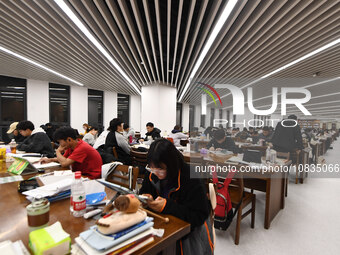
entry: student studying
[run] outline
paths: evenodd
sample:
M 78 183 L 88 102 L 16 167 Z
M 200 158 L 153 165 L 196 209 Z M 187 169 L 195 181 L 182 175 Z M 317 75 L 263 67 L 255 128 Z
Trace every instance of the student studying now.
M 99 153 L 95 149 L 85 142 L 81 140 L 77 140 L 76 136 L 76 132 L 73 128 L 67 127 L 62 127 L 57 130 L 54 134 L 54 139 L 59 142 L 59 146 L 56 152 L 56 158 L 42 158 L 41 163 L 57 162 L 61 164 L 62 167 L 71 167 L 73 171 L 81 171 L 82 175 L 87 176 L 92 179 L 101 178 L 101 172 L 102 160 Z
M 18 123 L 17 128 L 22 136 L 26 137 L 26 138 L 22 143 L 17 146 L 17 150 L 22 151 L 35 153 L 39 153 L 46 156 L 50 158 L 54 156 L 54 154 L 50 140 L 43 129 L 39 128 L 35 129 L 34 124 L 30 121 L 22 121 Z

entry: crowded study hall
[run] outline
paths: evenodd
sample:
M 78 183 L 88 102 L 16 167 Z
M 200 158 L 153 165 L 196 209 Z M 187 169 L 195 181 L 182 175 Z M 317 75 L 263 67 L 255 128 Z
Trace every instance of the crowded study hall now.
M 315 1 L 287 0 L 94 0 L 1 0 L 0 6 L 0 255 L 64 255 L 126 255 L 130 254 L 163 255 L 251 254 L 258 255 L 340 254 L 339 196 L 340 192 L 340 54 L 340 0 L 321 0 Z

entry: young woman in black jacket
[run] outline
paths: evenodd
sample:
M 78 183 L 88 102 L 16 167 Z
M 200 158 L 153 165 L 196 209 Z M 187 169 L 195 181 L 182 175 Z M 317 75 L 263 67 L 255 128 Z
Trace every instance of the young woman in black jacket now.
M 191 232 L 185 237 L 177 243 L 177 254 L 212 254 L 214 249 L 213 238 L 209 217 L 211 208 L 208 200 L 206 191 L 200 179 L 190 178 L 190 167 L 185 163 L 182 155 L 171 142 L 165 139 L 157 139 L 150 147 L 148 154 L 148 161 L 147 171 L 139 194 L 143 194 L 152 199 L 148 201 L 148 207 L 154 211 L 160 213 L 169 214 L 188 222 L 191 224 Z

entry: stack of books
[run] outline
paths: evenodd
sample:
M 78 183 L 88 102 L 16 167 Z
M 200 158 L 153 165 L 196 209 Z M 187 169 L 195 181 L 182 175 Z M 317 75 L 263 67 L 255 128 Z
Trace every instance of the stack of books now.
M 139 223 L 121 231 L 110 235 L 103 235 L 98 231 L 97 226 L 93 226 L 88 230 L 81 233 L 79 237 L 75 238 L 76 244 L 72 246 L 72 254 L 76 254 L 81 255 L 85 254 L 98 255 L 110 254 L 111 255 L 126 255 L 131 254 L 154 241 L 154 233 L 153 224 L 154 226 L 153 218 L 147 216 L 146 219 Z
M 20 240 L 13 242 L 9 240 L 5 240 L 7 241 L 0 242 L 0 254 L 13 255 L 28 255 L 30 254 L 26 248 L 23 244 L 21 240 Z

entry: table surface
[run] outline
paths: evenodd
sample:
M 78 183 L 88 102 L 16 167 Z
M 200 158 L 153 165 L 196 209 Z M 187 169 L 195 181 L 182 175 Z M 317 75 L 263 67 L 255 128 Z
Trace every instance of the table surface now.
M 13 183 L 0 184 L 0 210 L 1 214 L 0 221 L 0 242 L 6 240 L 15 241 L 21 239 L 27 248 L 28 247 L 29 227 L 28 229 L 26 207 L 29 203 L 25 196 L 17 192 L 18 182 L 11 182 Z M 165 215 L 170 219 L 169 223 L 165 223 L 161 220 L 157 218 L 154 219 L 154 228 L 161 228 L 165 230 L 162 238 L 156 237 L 154 242 L 139 250 L 136 254 L 156 254 L 177 241 L 190 232 L 190 224 L 170 215 Z M 69 209 L 69 199 L 64 199 L 64 200 L 53 202 L 50 206 L 50 218 L 49 223 L 50 225 L 58 221 L 60 221 L 65 231 L 70 234 L 73 244 L 74 242 L 74 238 L 78 237 L 80 233 L 86 230 L 91 226 L 94 225 L 95 220 L 91 219 L 78 218 L 71 216 Z M 10 174 L 6 172 L 8 167 L 10 164 L 2 163 L 0 166 L 0 177 L 10 176 Z M 106 189 L 109 199 L 115 193 L 113 191 L 107 188 Z M 22 176 L 25 180 L 33 175 Z M 56 168 L 50 170 L 56 170 Z

